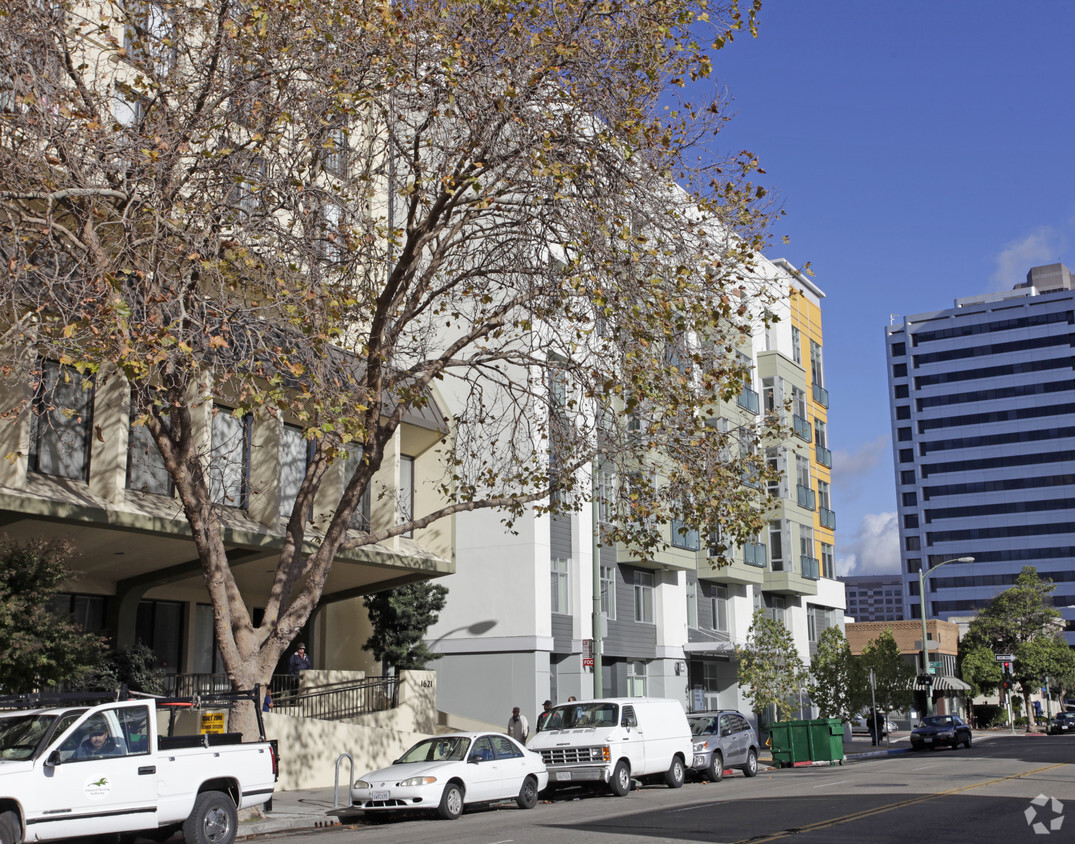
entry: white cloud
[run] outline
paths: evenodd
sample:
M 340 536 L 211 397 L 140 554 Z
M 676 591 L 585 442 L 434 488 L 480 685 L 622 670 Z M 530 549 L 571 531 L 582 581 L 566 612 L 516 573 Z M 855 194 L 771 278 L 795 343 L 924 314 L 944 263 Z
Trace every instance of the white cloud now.
M 865 514 L 854 534 L 848 539 L 839 534 L 836 552 L 836 568 L 838 576 L 888 574 L 900 573 L 900 553 L 898 519 L 896 512 Z
M 832 481 L 834 488 L 839 489 L 842 495 L 855 494 L 865 479 L 869 477 L 884 456 L 888 454 L 890 447 L 890 435 L 884 434 L 861 446 L 854 451 L 840 450 L 833 451 Z
M 1068 245 L 1068 238 L 1065 231 L 1051 226 L 1044 226 L 1019 239 L 1008 243 L 995 258 L 996 268 L 990 279 L 994 291 L 1010 290 L 1015 284 L 1024 282 L 1027 273 L 1031 267 L 1057 263 Z

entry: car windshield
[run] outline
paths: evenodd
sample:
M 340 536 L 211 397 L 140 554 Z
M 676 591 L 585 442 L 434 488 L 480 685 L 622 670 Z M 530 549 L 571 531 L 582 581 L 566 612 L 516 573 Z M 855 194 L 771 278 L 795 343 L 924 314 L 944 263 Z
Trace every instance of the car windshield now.
M 694 717 L 689 719 L 692 734 L 696 736 L 706 734 L 712 734 L 717 732 L 717 718 L 709 716 Z
M 616 704 L 601 702 L 592 703 L 573 703 L 557 706 L 552 709 L 549 716 L 540 727 L 541 731 L 596 727 L 606 727 L 615 726 L 619 721 L 619 708 Z
M 451 761 L 460 761 L 464 760 L 471 741 L 467 736 L 441 736 L 422 741 L 412 747 L 398 760 L 398 764 L 424 762 Z
M 955 725 L 951 716 L 929 716 L 923 719 L 923 725 L 929 727 L 943 727 L 951 726 Z
M 53 714 L 37 714 L 0 718 L 0 758 L 14 760 L 23 760 L 31 758 L 57 716 Z

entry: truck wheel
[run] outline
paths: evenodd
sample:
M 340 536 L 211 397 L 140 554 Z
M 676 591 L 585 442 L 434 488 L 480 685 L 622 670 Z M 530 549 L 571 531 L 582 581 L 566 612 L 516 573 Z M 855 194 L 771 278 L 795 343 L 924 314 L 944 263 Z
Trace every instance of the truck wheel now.
M 630 792 L 631 782 L 630 770 L 626 762 L 621 760 L 616 763 L 609 784 L 611 791 L 617 796 L 625 796 Z
M 231 844 L 235 840 L 237 829 L 237 813 L 235 805 L 227 795 L 218 791 L 206 791 L 198 795 L 191 814 L 183 824 L 183 833 L 185 844 Z
M 440 818 L 448 820 L 453 820 L 458 818 L 462 814 L 464 806 L 463 793 L 459 785 L 455 783 L 449 783 L 445 788 L 439 805 L 437 811 Z
M 670 766 L 665 775 L 665 781 L 669 788 L 677 789 L 683 786 L 685 777 L 685 771 L 683 762 L 678 756 L 674 757 Z
M 10 811 L 0 814 L 0 844 L 20 844 L 21 840 L 21 826 L 15 813 Z
M 757 751 L 751 748 L 748 754 L 747 763 L 742 769 L 745 776 L 750 777 L 756 776 L 758 769 L 758 756 Z

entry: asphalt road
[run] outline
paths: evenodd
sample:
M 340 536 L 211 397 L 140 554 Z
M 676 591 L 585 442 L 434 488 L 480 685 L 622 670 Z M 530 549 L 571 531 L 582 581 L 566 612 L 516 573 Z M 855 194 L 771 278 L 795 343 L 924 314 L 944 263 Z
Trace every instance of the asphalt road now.
M 689 783 L 679 791 L 651 785 L 622 798 L 600 795 L 565 796 L 527 811 L 512 807 L 469 810 L 456 822 L 413 817 L 373 825 L 360 821 L 342 827 L 270 837 L 291 843 L 360 841 L 375 844 L 431 844 L 462 842 L 477 844 L 581 844 L 617 842 L 711 842 L 753 844 L 781 841 L 809 844 L 880 842 L 1006 842 L 1075 841 L 1075 736 L 977 736 L 974 748 L 903 754 L 841 766 L 764 772 L 752 780 L 737 774 L 718 784 Z M 1045 824 L 1036 833 L 1032 824 Z

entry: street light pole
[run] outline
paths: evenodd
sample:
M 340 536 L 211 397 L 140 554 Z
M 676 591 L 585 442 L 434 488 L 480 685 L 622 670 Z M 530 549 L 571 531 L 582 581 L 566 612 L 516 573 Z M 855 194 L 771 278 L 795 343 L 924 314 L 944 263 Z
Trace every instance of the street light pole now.
M 920 567 L 919 572 L 919 583 L 920 609 L 922 632 L 922 663 L 923 675 L 929 675 L 929 661 L 927 631 L 927 618 L 925 580 L 931 573 L 942 566 L 952 562 L 967 563 L 974 563 L 974 557 L 968 556 L 943 561 L 928 569 Z M 932 715 L 932 695 L 931 688 L 927 687 L 925 697 L 925 715 Z

